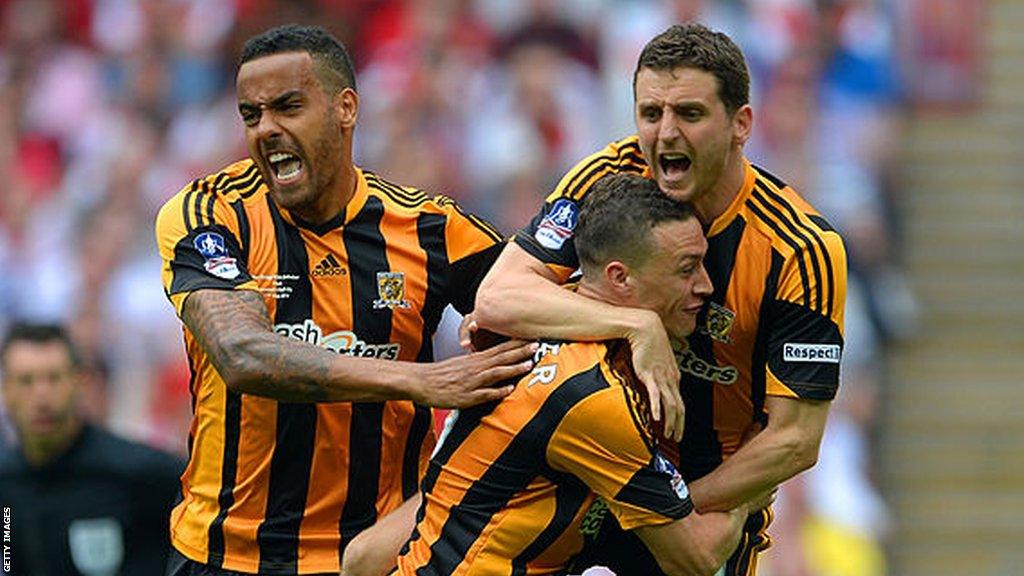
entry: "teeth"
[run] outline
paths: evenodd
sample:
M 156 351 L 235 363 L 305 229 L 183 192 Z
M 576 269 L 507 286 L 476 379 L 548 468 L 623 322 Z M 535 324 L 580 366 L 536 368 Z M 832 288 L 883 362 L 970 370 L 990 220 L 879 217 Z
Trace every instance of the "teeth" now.
M 687 154 L 681 153 L 664 153 L 661 157 L 667 160 L 680 160 L 688 158 Z
M 281 162 L 293 158 L 293 155 L 287 153 L 281 152 L 276 152 L 271 154 L 268 158 L 270 162 L 274 163 Z

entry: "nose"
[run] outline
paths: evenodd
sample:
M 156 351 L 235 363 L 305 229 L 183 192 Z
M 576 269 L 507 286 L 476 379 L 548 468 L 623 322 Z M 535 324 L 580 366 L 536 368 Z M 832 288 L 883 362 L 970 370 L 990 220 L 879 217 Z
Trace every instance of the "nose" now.
M 263 110 L 261 114 L 258 122 L 253 129 L 255 137 L 261 140 L 269 139 L 275 137 L 281 133 L 281 129 L 275 118 L 273 113 L 269 110 Z
M 680 136 L 680 132 L 672 110 L 666 110 L 662 116 L 658 128 L 658 137 L 661 142 L 671 142 Z
M 694 293 L 702 298 L 708 298 L 713 292 L 713 285 L 705 267 L 701 264 L 699 271 L 699 275 L 694 285 Z

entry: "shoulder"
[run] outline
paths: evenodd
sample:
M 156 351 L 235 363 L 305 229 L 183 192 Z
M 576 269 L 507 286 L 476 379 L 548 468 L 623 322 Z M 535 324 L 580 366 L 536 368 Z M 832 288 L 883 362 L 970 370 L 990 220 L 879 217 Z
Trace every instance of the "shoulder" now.
M 367 182 L 368 193 L 382 201 L 386 208 L 399 212 L 418 213 L 423 211 L 431 199 L 425 192 L 414 187 L 404 186 L 391 181 L 371 171 L 363 169 L 363 174 Z
M 762 167 L 752 165 L 756 175 L 754 188 L 746 203 L 748 216 L 771 240 L 773 247 L 787 259 L 812 251 L 823 257 L 845 257 L 842 238 L 828 220 L 823 216 L 795 190 L 781 179 Z
M 555 190 L 548 198 L 548 203 L 563 198 L 579 201 L 586 195 L 591 185 L 603 176 L 612 173 L 629 173 L 644 174 L 647 170 L 647 164 L 643 157 L 637 136 L 633 135 L 610 143 L 601 149 L 587 156 L 570 169 L 560 180 Z
M 174 455 L 138 442 L 133 441 L 105 430 L 90 426 L 86 428 L 82 457 L 88 461 L 107 468 L 111 471 L 123 476 L 142 479 L 157 479 L 177 478 L 184 466 L 184 460 Z
M 227 205 L 241 201 L 246 203 L 262 199 L 266 194 L 266 189 L 255 163 L 250 159 L 244 159 L 231 164 L 218 171 L 191 181 L 164 203 L 157 217 L 157 229 L 183 226 L 190 229 L 209 224 L 216 220 L 218 211 L 227 210 Z

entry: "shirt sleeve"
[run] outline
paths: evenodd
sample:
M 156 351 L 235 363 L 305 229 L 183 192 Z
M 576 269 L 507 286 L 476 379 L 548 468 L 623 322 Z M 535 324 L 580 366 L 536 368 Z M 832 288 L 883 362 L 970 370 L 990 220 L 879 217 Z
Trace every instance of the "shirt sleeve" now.
M 675 468 L 652 447 L 653 439 L 640 430 L 639 420 L 632 412 L 636 403 L 629 400 L 627 395 L 632 393 L 621 387 L 613 386 L 583 400 L 569 411 L 549 441 L 546 453 L 549 465 L 556 470 L 569 473 L 580 479 L 605 501 L 624 529 L 630 530 L 642 526 L 664 524 L 688 515 L 693 509 L 685 484 Z
M 462 314 L 466 314 L 473 310 L 477 290 L 484 277 L 504 247 L 503 237 L 491 223 L 473 214 L 466 212 L 453 200 L 442 195 L 435 199 L 446 212 L 444 240 L 449 264 L 448 293 L 451 305 Z
M 613 143 L 585 158 L 566 173 L 546 200 L 539 213 L 523 228 L 516 233 L 513 239 L 515 243 L 547 266 L 563 281 L 567 280 L 579 266 L 573 235 L 579 217 L 579 205 L 597 180 L 608 174 L 627 172 L 646 175 L 646 168 L 635 135 Z
M 775 298 L 767 303 L 769 323 L 766 346 L 767 377 L 766 394 L 817 400 L 830 400 L 835 397 L 839 383 L 840 364 L 843 348 L 843 324 L 846 295 L 847 265 L 845 250 L 840 236 L 818 217 L 822 228 L 805 250 L 797 251 L 783 264 Z
M 238 224 L 230 207 L 223 204 L 206 181 L 197 180 L 169 200 L 159 212 L 156 223 L 156 240 L 163 264 L 162 276 L 165 292 L 179 316 L 186 297 L 195 290 L 206 289 L 234 290 L 258 288 L 248 272 L 238 237 Z

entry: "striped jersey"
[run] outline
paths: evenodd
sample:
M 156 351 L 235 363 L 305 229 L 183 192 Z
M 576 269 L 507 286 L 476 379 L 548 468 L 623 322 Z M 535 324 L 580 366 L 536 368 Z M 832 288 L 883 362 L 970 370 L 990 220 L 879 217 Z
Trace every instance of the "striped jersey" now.
M 518 381 L 512 393 L 501 401 L 464 410 L 449 420 L 422 485 L 423 498 L 414 532 L 403 549 L 395 573 L 444 575 L 523 574 L 561 574 L 583 546 L 584 533 L 597 529 L 604 515 L 611 512 L 625 528 L 664 524 L 686 516 L 693 508 L 680 474 L 654 447 L 645 395 L 630 369 L 628 347 L 623 340 L 603 343 L 543 343 L 536 354 L 536 367 Z
M 308 225 L 275 205 L 252 160 L 244 160 L 208 177 L 194 181 L 166 203 L 157 218 L 156 235 L 163 262 L 162 277 L 166 293 L 180 316 L 185 297 L 199 289 L 254 290 L 262 294 L 276 333 L 342 354 L 391 360 L 431 362 L 431 338 L 448 303 L 465 313 L 472 308 L 477 285 L 501 248 L 501 238 L 489 224 L 463 212 L 451 199 L 392 184 L 368 171 L 357 170 L 357 190 L 341 214 L 321 225 Z M 286 402 L 230 391 L 187 327 L 183 335 L 192 373 L 193 418 L 189 438 L 190 462 L 182 478 L 182 499 L 171 515 L 172 545 L 189 559 L 225 569 L 260 574 L 301 574 L 339 571 L 341 551 L 355 535 L 415 493 L 434 444 L 431 410 L 407 401 L 314 404 Z
M 751 424 L 767 422 L 764 401 L 767 395 L 823 400 L 832 400 L 838 388 L 846 285 L 846 256 L 841 238 L 825 219 L 790 187 L 765 170 L 744 160 L 745 177 L 741 189 L 726 211 L 705 228 L 709 246 L 704 263 L 715 289 L 698 319 L 698 327 L 677 357 L 682 377 L 680 385 L 686 411 L 684 436 L 675 455 L 670 445 L 661 447 L 672 459 L 678 459 L 684 478 L 690 480 L 706 475 L 737 449 Z M 565 279 L 579 266 L 572 239 L 579 203 L 597 179 L 609 173 L 626 172 L 651 176 L 635 135 L 611 144 L 580 162 L 562 178 L 538 215 L 514 237 L 516 243 Z

